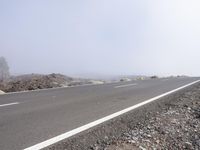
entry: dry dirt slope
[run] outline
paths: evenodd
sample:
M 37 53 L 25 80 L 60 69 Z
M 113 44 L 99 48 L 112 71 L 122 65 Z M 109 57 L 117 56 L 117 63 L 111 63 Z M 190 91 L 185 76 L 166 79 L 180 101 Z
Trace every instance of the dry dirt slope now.
M 23 91 L 32 90 L 43 89 L 59 87 L 63 87 L 80 85 L 85 84 L 91 84 L 95 83 L 91 80 L 87 79 L 79 79 L 66 76 L 61 74 L 57 74 L 53 73 L 48 75 L 32 74 L 24 75 L 12 77 L 6 82 L 0 83 L 0 90 L 4 91 L 5 92 L 10 92 Z

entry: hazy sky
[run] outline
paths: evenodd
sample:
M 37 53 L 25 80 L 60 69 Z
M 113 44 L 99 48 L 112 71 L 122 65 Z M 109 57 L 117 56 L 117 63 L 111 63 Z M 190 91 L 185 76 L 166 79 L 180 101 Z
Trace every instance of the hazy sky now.
M 110 75 L 137 74 L 150 75 L 154 74 L 163 75 L 170 75 L 183 74 L 200 76 L 200 0 L 0 0 L 0 55 L 5 56 L 9 64 L 12 73 L 49 73 L 54 72 L 68 74 L 68 75 L 95 74 Z

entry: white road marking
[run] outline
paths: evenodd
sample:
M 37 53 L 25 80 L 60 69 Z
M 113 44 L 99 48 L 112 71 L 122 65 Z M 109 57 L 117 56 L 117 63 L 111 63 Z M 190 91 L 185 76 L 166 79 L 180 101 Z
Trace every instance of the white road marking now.
M 161 81 L 168 81 L 170 79 L 164 79 Z
M 138 85 L 135 83 L 133 84 L 129 84 L 117 86 L 113 87 L 115 88 L 120 88 L 133 86 Z
M 103 123 L 114 118 L 126 113 L 144 105 L 159 99 L 163 97 L 171 94 L 185 88 L 194 84 L 198 82 L 200 82 L 200 80 L 196 80 L 198 81 L 195 81 L 186 85 L 185 85 L 173 90 L 160 95 L 147 100 L 140 103 L 127 108 L 112 114 L 102 118 L 95 121 L 82 126 L 67 132 L 57 136 L 50 139 L 37 144 L 33 146 L 29 147 L 23 150 L 39 150 L 54 144 L 65 139 L 66 139 L 79 133 L 89 129 L 93 127 Z
M 19 104 L 19 102 L 15 102 L 13 103 L 9 103 L 0 105 L 0 107 L 8 106 L 13 105 Z

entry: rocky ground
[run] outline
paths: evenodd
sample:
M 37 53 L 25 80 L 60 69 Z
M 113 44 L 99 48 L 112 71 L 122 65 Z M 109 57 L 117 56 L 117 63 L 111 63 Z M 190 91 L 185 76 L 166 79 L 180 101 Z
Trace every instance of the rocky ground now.
M 104 138 L 104 143 L 95 144 L 92 148 L 96 150 L 100 149 L 109 150 L 160 150 L 181 150 L 179 149 L 200 150 L 200 83 L 193 91 L 189 91 L 185 93 L 177 100 L 167 105 L 162 110 L 162 111 L 157 113 L 149 118 L 143 123 L 138 122 L 136 125 L 132 126 L 117 139 L 107 139 L 106 142 Z
M 8 81 L 4 82 L 0 82 L 0 90 L 4 91 L 5 92 L 9 92 L 24 91 L 42 89 L 52 88 L 61 87 L 76 86 L 86 84 L 100 84 L 100 82 L 102 83 L 104 82 L 98 81 L 99 82 L 93 80 L 85 79 L 81 79 L 69 77 L 61 74 L 57 74 L 53 73 L 53 74 L 46 75 L 34 74 L 23 75 L 11 77 Z

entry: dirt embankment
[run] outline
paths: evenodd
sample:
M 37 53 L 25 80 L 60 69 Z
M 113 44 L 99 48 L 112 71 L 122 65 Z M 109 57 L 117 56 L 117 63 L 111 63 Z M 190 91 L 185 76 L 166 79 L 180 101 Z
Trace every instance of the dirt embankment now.
M 4 91 L 5 92 L 9 92 L 24 91 L 42 89 L 52 88 L 61 87 L 74 86 L 86 84 L 94 84 L 92 80 L 84 79 L 79 79 L 66 76 L 61 74 L 57 74 L 53 73 L 48 75 L 32 74 L 24 75 L 12 77 L 6 82 L 0 83 L 0 90 Z
M 5 82 L 0 84 L 0 89 L 4 91 L 5 92 L 10 92 L 23 91 L 41 89 L 47 88 L 60 87 L 66 85 L 67 85 L 67 83 L 73 80 L 72 78 L 64 76 L 65 75 L 58 74 L 42 75 L 33 74 L 29 75 L 25 75 L 13 77 L 8 80 L 10 81 Z

